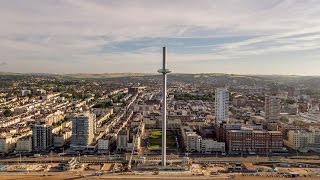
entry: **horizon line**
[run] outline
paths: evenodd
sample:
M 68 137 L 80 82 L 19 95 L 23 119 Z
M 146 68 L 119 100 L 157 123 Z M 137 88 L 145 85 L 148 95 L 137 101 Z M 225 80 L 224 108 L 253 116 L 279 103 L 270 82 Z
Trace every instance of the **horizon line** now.
M 5 74 L 10 75 L 18 74 L 16 75 L 31 74 L 35 74 L 41 75 L 39 74 L 56 75 L 74 75 L 79 74 L 94 75 L 113 74 L 138 74 L 155 75 L 159 75 L 159 74 L 155 72 L 156 73 L 146 72 L 147 73 L 139 72 L 114 72 L 96 73 L 87 73 L 83 72 L 71 73 L 53 73 L 35 72 L 10 72 L 0 71 L 0 75 L 4 75 Z M 193 75 L 204 74 L 214 74 L 233 75 L 252 76 L 291 76 L 310 77 L 316 77 L 320 76 L 320 74 L 318 75 L 310 75 L 292 74 L 250 74 L 232 73 L 225 73 L 209 72 L 205 72 L 187 73 L 177 72 L 175 73 L 169 73 L 172 74 L 189 74 Z

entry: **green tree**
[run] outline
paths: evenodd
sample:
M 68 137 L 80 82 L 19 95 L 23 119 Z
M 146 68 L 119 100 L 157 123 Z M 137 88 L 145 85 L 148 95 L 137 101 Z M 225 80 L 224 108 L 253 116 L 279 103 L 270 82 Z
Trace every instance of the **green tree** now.
M 3 113 L 3 114 L 5 117 L 9 117 L 13 115 L 13 113 L 10 109 L 6 109 Z

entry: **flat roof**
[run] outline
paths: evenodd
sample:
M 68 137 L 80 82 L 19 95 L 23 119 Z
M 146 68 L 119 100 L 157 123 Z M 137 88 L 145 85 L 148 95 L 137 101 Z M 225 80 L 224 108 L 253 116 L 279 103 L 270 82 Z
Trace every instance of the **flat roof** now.
M 106 165 L 105 163 L 101 169 L 103 171 L 108 171 L 112 170 L 112 169 L 114 165 L 113 163 L 106 163 Z

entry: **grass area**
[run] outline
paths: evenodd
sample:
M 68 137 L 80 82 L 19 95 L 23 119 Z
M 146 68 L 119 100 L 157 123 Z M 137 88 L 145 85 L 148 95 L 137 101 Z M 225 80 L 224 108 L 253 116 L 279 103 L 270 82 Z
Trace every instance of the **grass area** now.
M 162 131 L 160 130 L 152 130 L 149 139 L 150 144 L 149 147 L 150 150 L 161 150 L 162 140 Z M 176 148 L 175 136 L 173 131 L 167 131 L 167 135 L 166 140 L 167 138 L 167 149 L 170 150 L 175 150 Z

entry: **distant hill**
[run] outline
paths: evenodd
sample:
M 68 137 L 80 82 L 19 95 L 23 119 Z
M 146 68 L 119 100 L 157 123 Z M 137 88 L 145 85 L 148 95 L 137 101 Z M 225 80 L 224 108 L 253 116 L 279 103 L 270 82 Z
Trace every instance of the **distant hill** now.
M 84 79 L 95 79 L 112 78 L 125 77 L 144 76 L 151 75 L 153 74 L 137 73 L 110 73 L 96 74 L 78 73 L 76 74 L 63 74 L 60 76 L 65 77 L 71 78 Z
M 0 75 L 23 75 L 19 73 L 5 72 L 0 72 Z
M 242 75 L 234 74 L 212 73 L 199 73 L 195 74 L 181 73 L 173 73 L 168 75 L 171 77 L 180 78 L 185 78 L 197 80 L 206 79 L 216 78 L 239 79 L 251 79 L 258 80 L 271 81 L 279 83 L 295 83 L 299 82 L 318 81 L 320 80 L 320 76 L 309 76 L 287 75 Z M 152 77 L 156 75 L 161 75 L 157 73 L 109 73 L 95 74 L 85 73 L 65 74 L 61 74 L 39 73 L 20 73 L 4 72 L 0 72 L 0 76 L 11 75 L 18 75 L 25 76 L 23 75 L 36 76 L 53 76 L 65 78 L 84 79 L 100 79 L 113 78 L 136 77 Z

